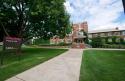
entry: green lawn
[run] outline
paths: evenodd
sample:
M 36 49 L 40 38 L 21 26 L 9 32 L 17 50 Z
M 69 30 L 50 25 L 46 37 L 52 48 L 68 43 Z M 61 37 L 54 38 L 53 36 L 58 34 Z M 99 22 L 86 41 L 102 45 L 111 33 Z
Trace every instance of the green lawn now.
M 6 53 L 4 61 L 4 66 L 1 67 L 0 65 L 0 81 L 4 81 L 4 80 L 9 78 L 28 69 L 34 66 L 44 62 L 58 55 L 59 55 L 64 52 L 68 50 L 64 49 L 66 50 L 62 49 L 51 49 L 35 48 L 23 48 L 22 51 L 21 59 L 19 62 L 17 57 L 13 52 L 11 53 Z M 0 52 L 1 55 L 3 52 Z
M 2 50 L 2 46 L 0 46 L 0 52 Z
M 97 50 L 88 50 L 84 51 L 83 59 L 82 61 L 81 70 L 80 81 L 125 81 L 125 51 L 105 51 L 99 50 L 101 51 Z

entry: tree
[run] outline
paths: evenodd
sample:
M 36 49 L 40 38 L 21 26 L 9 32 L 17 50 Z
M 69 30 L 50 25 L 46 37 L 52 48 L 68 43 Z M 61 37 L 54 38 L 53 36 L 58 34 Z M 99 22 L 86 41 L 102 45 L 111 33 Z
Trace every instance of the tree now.
M 79 31 L 83 33 L 83 36 L 85 36 L 85 38 L 83 38 L 84 41 L 87 45 L 89 42 L 88 33 L 83 30 Z
M 64 5 L 65 0 L 2 0 L 0 3 L 0 21 L 2 21 L 0 25 L 0 26 L 4 32 L 9 34 L 10 36 L 14 36 L 28 39 L 29 38 L 34 37 L 38 37 L 46 39 L 48 39 L 54 35 L 58 35 L 62 37 L 64 37 L 66 33 L 66 30 L 69 25 L 69 16 L 66 12 L 63 3 Z
M 120 44 L 125 44 L 125 43 L 123 38 L 120 38 Z
M 103 41 L 102 41 L 101 37 L 94 37 L 96 38 L 92 38 L 92 42 L 91 43 L 92 47 L 101 47 L 103 45 Z
M 24 37 L 23 36 L 23 32 L 25 32 L 26 24 L 28 22 L 28 18 L 30 11 L 32 7 L 30 5 L 32 4 L 33 5 L 34 0 L 33 1 L 31 0 L 2 0 L 1 2 L 0 11 L 1 15 L 0 17 L 0 21 L 2 21 L 1 23 L 1 27 L 3 27 L 4 31 L 5 31 L 10 34 L 10 36 Z

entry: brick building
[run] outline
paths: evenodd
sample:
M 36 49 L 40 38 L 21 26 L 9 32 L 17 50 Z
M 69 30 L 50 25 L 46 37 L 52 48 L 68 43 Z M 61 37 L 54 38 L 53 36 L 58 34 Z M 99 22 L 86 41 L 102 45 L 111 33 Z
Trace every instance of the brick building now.
M 68 44 L 68 43 L 72 43 L 72 48 L 85 48 L 84 40 L 86 39 L 86 35 L 85 37 L 84 33 L 88 33 L 88 26 L 87 22 L 82 22 L 84 23 L 73 24 L 72 29 L 72 33 L 64 37 L 66 38 L 62 39 L 58 38 L 60 37 L 55 37 L 54 35 L 54 37 L 50 39 L 50 44 L 58 44 L 62 42 L 64 42 Z M 62 41 L 59 40 L 64 40 Z
M 88 32 L 88 26 L 87 22 L 82 22 L 84 23 L 74 24 L 73 23 L 73 28 L 72 26 L 73 32 L 78 31 L 85 30 L 83 31 Z
M 74 24 L 73 23 L 72 32 L 72 48 L 85 48 L 84 40 L 86 39 L 85 33 L 88 33 L 88 26 L 87 22 L 82 22 L 84 23 Z

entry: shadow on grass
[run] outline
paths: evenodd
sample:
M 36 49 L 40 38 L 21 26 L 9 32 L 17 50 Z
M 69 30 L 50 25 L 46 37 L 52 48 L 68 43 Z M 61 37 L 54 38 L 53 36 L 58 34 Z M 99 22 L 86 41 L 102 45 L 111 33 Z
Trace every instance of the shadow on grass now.
M 34 66 L 44 62 L 56 56 L 61 54 L 66 51 L 68 50 L 64 49 L 51 49 L 35 48 L 23 48 L 22 51 L 20 61 L 18 61 L 18 57 L 17 56 L 14 52 L 9 50 L 8 52 L 7 50 L 4 56 L 4 64 L 1 68 L 0 66 L 0 81 L 3 81 L 15 75 L 28 69 L 33 67 Z M 4 53 L 2 51 L 1 50 L 0 54 Z

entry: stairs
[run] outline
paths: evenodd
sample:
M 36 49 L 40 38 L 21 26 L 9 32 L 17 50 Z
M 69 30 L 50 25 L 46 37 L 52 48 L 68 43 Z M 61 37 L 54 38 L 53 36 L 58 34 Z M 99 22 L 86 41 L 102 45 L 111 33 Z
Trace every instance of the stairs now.
M 71 47 L 74 48 L 80 49 L 84 49 L 86 47 L 84 43 L 73 43 Z

